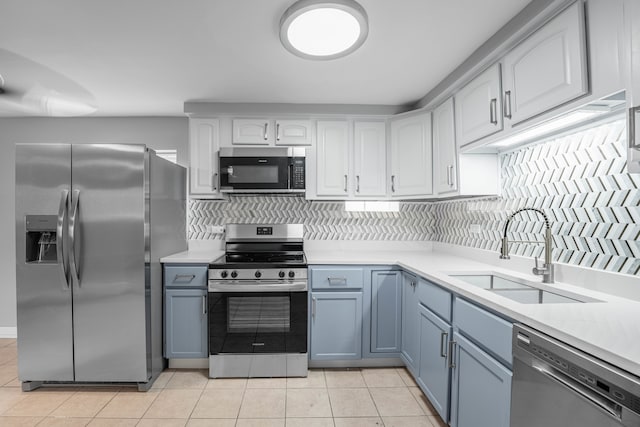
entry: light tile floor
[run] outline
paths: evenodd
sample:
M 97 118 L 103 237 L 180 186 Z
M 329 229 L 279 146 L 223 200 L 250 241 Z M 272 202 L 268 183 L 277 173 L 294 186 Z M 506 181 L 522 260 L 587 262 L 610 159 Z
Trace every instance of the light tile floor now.
M 149 392 L 141 393 L 132 388 L 105 387 L 101 388 L 42 388 L 29 393 L 22 392 L 17 377 L 17 356 L 16 339 L 0 339 L 0 426 L 89 426 L 104 427 L 121 426 L 164 427 L 346 427 L 388 426 L 403 427 L 441 427 L 445 426 L 407 371 L 402 368 L 357 369 L 349 370 L 311 369 L 307 378 L 240 379 L 208 379 L 206 370 L 165 370 Z

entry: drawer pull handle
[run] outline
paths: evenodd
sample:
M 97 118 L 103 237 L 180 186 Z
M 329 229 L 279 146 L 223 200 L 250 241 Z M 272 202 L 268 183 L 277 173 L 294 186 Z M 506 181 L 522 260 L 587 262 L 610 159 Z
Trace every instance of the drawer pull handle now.
M 312 319 L 316 320 L 315 319 L 316 311 L 316 299 L 314 296 L 312 299 Z
M 205 315 L 207 314 L 207 306 L 206 301 L 207 299 L 206 295 L 203 295 L 202 298 L 202 314 Z
M 179 274 L 174 276 L 174 282 L 185 283 L 189 283 L 193 281 L 193 278 L 194 280 L 196 276 L 192 274 L 191 275 L 183 274 Z
M 346 285 L 347 283 L 347 278 L 345 277 L 328 277 L 329 284 L 332 285 L 336 284 L 341 285 L 339 284 Z

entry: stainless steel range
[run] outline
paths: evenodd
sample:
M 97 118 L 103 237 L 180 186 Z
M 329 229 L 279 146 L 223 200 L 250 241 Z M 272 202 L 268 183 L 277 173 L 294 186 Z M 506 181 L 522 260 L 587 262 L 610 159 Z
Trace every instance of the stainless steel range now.
M 226 229 L 226 246 L 225 255 L 210 265 L 208 286 L 209 374 L 210 378 L 227 377 L 272 377 L 307 376 L 308 359 L 307 354 L 308 287 L 307 280 L 307 266 L 303 248 L 303 224 L 227 224 Z

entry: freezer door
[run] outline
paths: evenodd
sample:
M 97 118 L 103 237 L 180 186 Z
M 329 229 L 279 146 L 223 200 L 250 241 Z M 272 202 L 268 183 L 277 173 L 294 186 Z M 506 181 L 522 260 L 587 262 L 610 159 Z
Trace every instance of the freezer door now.
M 145 147 L 141 145 L 110 145 L 86 144 L 72 147 L 73 180 L 69 230 L 73 254 L 70 258 L 70 269 L 74 284 L 74 319 L 75 381 L 112 381 L 143 382 L 149 379 L 147 322 L 145 256 L 148 252 L 148 241 L 145 231 L 148 218 L 146 189 L 148 189 L 145 162 Z
M 20 381 L 70 381 L 74 380 L 73 355 L 72 308 L 72 293 L 65 272 L 66 260 L 64 253 L 66 236 L 67 198 L 71 183 L 71 146 L 63 144 L 16 144 L 16 186 L 15 190 L 16 224 L 16 271 L 18 368 Z

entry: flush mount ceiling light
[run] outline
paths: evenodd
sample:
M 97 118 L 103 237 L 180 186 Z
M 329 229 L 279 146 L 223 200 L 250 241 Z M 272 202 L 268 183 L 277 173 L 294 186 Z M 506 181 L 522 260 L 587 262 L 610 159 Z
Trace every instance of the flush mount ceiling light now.
M 285 48 L 296 55 L 306 59 L 327 60 L 346 56 L 361 46 L 364 42 L 368 34 L 368 19 L 365 10 L 356 2 L 352 0 L 299 0 L 286 10 L 280 21 L 280 38 Z

